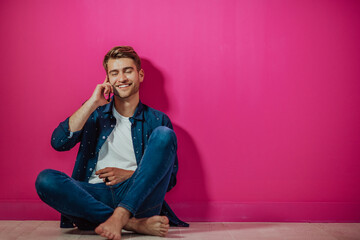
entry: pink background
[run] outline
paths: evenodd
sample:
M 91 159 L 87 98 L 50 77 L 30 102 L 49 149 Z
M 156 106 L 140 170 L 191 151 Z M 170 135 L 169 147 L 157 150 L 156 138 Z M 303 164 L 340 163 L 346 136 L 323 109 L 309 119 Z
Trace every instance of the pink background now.
M 172 120 L 178 137 L 180 167 L 177 187 L 165 197 L 181 218 L 188 221 L 360 221 L 360 1 L 266 0 L 249 1 L 235 0 L 128 1 L 100 0 L 74 1 L 4 0 L 0 2 L 1 34 L 1 106 L 0 219 L 58 219 L 58 214 L 40 201 L 35 192 L 34 183 L 36 176 L 42 169 L 51 168 L 71 173 L 78 147 L 69 152 L 59 153 L 50 147 L 50 136 L 57 124 L 73 113 L 91 94 L 96 84 L 102 82 L 105 76 L 102 64 L 103 55 L 115 45 L 132 45 L 142 58 L 146 76 L 141 91 L 143 102 L 168 114 Z

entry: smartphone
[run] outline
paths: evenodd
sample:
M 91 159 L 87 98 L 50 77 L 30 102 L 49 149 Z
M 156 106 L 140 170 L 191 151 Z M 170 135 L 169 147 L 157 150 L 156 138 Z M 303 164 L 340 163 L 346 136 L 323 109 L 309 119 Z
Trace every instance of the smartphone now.
M 110 102 L 111 96 L 111 91 L 108 95 L 107 101 Z M 107 74 L 107 82 L 109 82 L 109 77 Z

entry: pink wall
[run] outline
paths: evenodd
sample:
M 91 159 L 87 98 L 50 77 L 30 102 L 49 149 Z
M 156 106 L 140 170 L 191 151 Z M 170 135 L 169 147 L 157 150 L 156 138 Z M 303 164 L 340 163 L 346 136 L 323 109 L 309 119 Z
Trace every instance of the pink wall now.
M 96 1 L 7 0 L 0 3 L 1 57 L 0 75 L 2 79 L 0 99 L 2 106 L 0 145 L 1 149 L 0 219 L 57 219 L 59 215 L 39 201 L 34 188 L 36 175 L 44 168 L 52 168 L 71 173 L 77 149 L 64 153 L 57 152 L 50 147 L 50 135 L 57 124 L 75 111 L 91 94 L 96 84 L 103 81 L 102 59 L 107 50 L 116 45 L 132 45 L 143 58 L 146 77 L 141 91 L 143 102 L 167 113 L 173 121 L 179 141 L 180 168 L 177 187 L 166 197 L 182 219 L 192 221 L 360 221 L 360 44 L 360 1 L 324 0 L 320 1 L 304 0 L 244 1 L 240 0 L 122 1 L 118 0 Z

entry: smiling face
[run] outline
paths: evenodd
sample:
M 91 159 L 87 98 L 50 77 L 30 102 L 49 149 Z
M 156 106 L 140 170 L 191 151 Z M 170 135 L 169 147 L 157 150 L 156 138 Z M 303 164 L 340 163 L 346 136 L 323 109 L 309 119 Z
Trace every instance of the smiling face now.
M 108 72 L 107 72 L 110 84 L 114 87 L 114 95 L 122 99 L 128 99 L 131 97 L 139 97 L 139 91 L 140 83 L 143 82 L 144 74 L 143 68 L 139 72 L 137 69 L 134 60 L 130 58 L 110 58 L 107 64 L 108 68 Z

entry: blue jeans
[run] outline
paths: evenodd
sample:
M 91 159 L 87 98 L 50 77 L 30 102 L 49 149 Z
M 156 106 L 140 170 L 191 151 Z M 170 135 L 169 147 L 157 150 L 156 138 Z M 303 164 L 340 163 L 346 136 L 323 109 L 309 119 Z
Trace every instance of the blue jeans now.
M 75 180 L 64 173 L 54 170 L 48 169 L 41 172 L 38 176 L 35 184 L 37 192 L 42 201 L 49 205 L 74 222 L 76 226 L 82 229 L 92 229 L 104 222 L 110 217 L 116 207 L 123 207 L 130 211 L 133 217 L 139 218 L 150 217 L 155 215 L 159 215 L 172 172 L 177 146 L 176 136 L 172 129 L 162 126 L 155 129 L 151 135 L 148 144 L 141 161 L 134 173 L 129 179 L 112 186 L 108 186 L 104 183 L 92 184 Z

